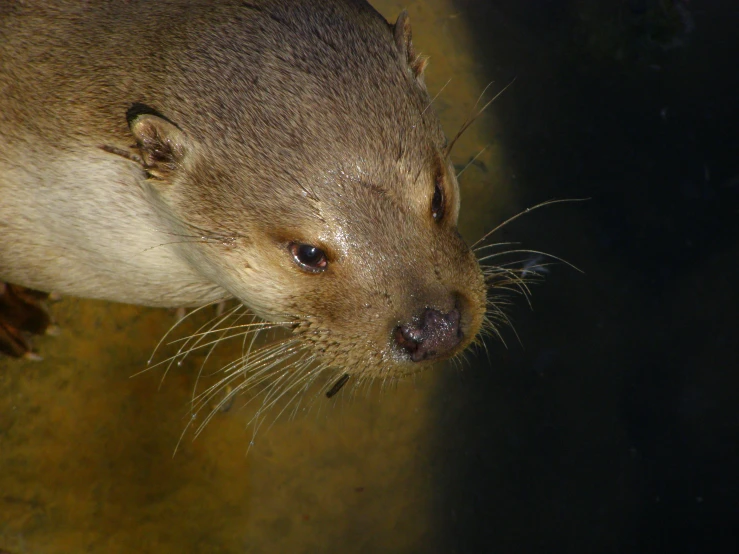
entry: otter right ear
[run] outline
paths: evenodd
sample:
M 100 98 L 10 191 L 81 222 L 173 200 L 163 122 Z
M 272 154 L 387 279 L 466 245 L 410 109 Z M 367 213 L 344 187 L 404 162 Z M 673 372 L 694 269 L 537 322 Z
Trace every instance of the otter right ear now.
M 163 118 L 152 114 L 141 114 L 129 120 L 129 127 L 137 143 L 144 167 L 151 176 L 158 179 L 163 179 L 177 169 L 186 154 L 186 138 L 183 132 L 175 125 Z
M 403 59 L 408 65 L 414 77 L 423 85 L 423 73 L 428 63 L 428 57 L 416 54 L 412 42 L 412 34 L 410 20 L 407 11 L 404 10 L 399 16 L 394 26 L 394 36 L 397 48 L 400 52 Z

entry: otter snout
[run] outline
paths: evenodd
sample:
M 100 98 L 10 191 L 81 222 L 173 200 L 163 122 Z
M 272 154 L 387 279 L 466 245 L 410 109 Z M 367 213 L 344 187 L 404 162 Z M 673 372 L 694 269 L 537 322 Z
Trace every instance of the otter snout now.
M 445 356 L 461 342 L 463 334 L 460 324 L 460 312 L 456 308 L 444 314 L 435 309 L 427 308 L 420 317 L 416 318 L 411 322 L 397 327 L 395 331 L 395 339 L 398 346 L 409 354 L 411 360 L 416 362 L 438 358 Z

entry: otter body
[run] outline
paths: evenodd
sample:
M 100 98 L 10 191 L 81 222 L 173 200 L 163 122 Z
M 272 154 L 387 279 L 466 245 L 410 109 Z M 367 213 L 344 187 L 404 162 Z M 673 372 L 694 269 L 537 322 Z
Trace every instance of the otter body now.
M 267 321 L 287 322 L 312 356 L 341 371 L 385 375 L 414 372 L 424 361 L 454 356 L 478 334 L 485 310 L 485 284 L 476 260 L 456 231 L 460 195 L 443 134 L 423 82 L 423 60 L 414 53 L 407 16 L 391 26 L 363 0 L 139 1 L 32 1 L 2 3 L 0 14 L 0 280 L 44 291 L 153 306 L 196 306 L 234 296 Z

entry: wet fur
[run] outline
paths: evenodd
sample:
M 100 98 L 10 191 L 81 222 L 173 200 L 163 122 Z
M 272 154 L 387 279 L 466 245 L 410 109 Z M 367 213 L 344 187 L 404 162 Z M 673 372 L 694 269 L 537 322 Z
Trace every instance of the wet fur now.
M 387 342 L 393 328 L 430 306 L 445 312 L 463 303 L 466 348 L 483 324 L 486 287 L 475 257 L 455 231 L 460 197 L 443 134 L 423 82 L 424 60 L 413 51 L 406 15 L 393 27 L 361 0 L 90 2 L 3 2 L 0 15 L 0 279 L 41 290 L 155 306 L 195 306 L 234 296 L 265 320 L 290 322 L 312 361 L 351 373 L 384 377 L 412 372 L 426 365 L 409 363 Z M 320 245 L 330 256 L 329 270 L 323 275 L 302 274 L 285 251 L 289 240 Z M 443 183 L 448 213 L 440 225 L 430 217 L 429 206 L 437 180 Z M 138 117 L 150 113 L 159 117 L 166 135 L 147 143 L 160 129 L 134 128 Z

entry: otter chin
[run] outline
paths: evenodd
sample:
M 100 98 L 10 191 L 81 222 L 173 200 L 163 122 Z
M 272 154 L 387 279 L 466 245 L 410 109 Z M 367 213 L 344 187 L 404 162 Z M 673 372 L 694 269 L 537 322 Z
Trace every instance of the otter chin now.
M 486 284 L 478 262 L 457 231 L 460 195 L 446 140 L 422 77 L 427 60 L 414 51 L 408 14 L 402 13 L 392 25 L 361 0 L 282 0 L 193 4 L 180 0 L 117 3 L 62 0 L 53 4 L 23 3 L 0 7 L 0 175 L 2 240 L 0 244 L 0 280 L 36 290 L 152 306 L 199 306 L 233 297 L 267 323 L 290 329 L 289 337 L 255 352 L 241 367 L 266 368 L 276 357 L 298 368 L 331 369 L 339 375 L 388 378 L 409 374 L 459 354 L 477 338 L 486 315 Z

